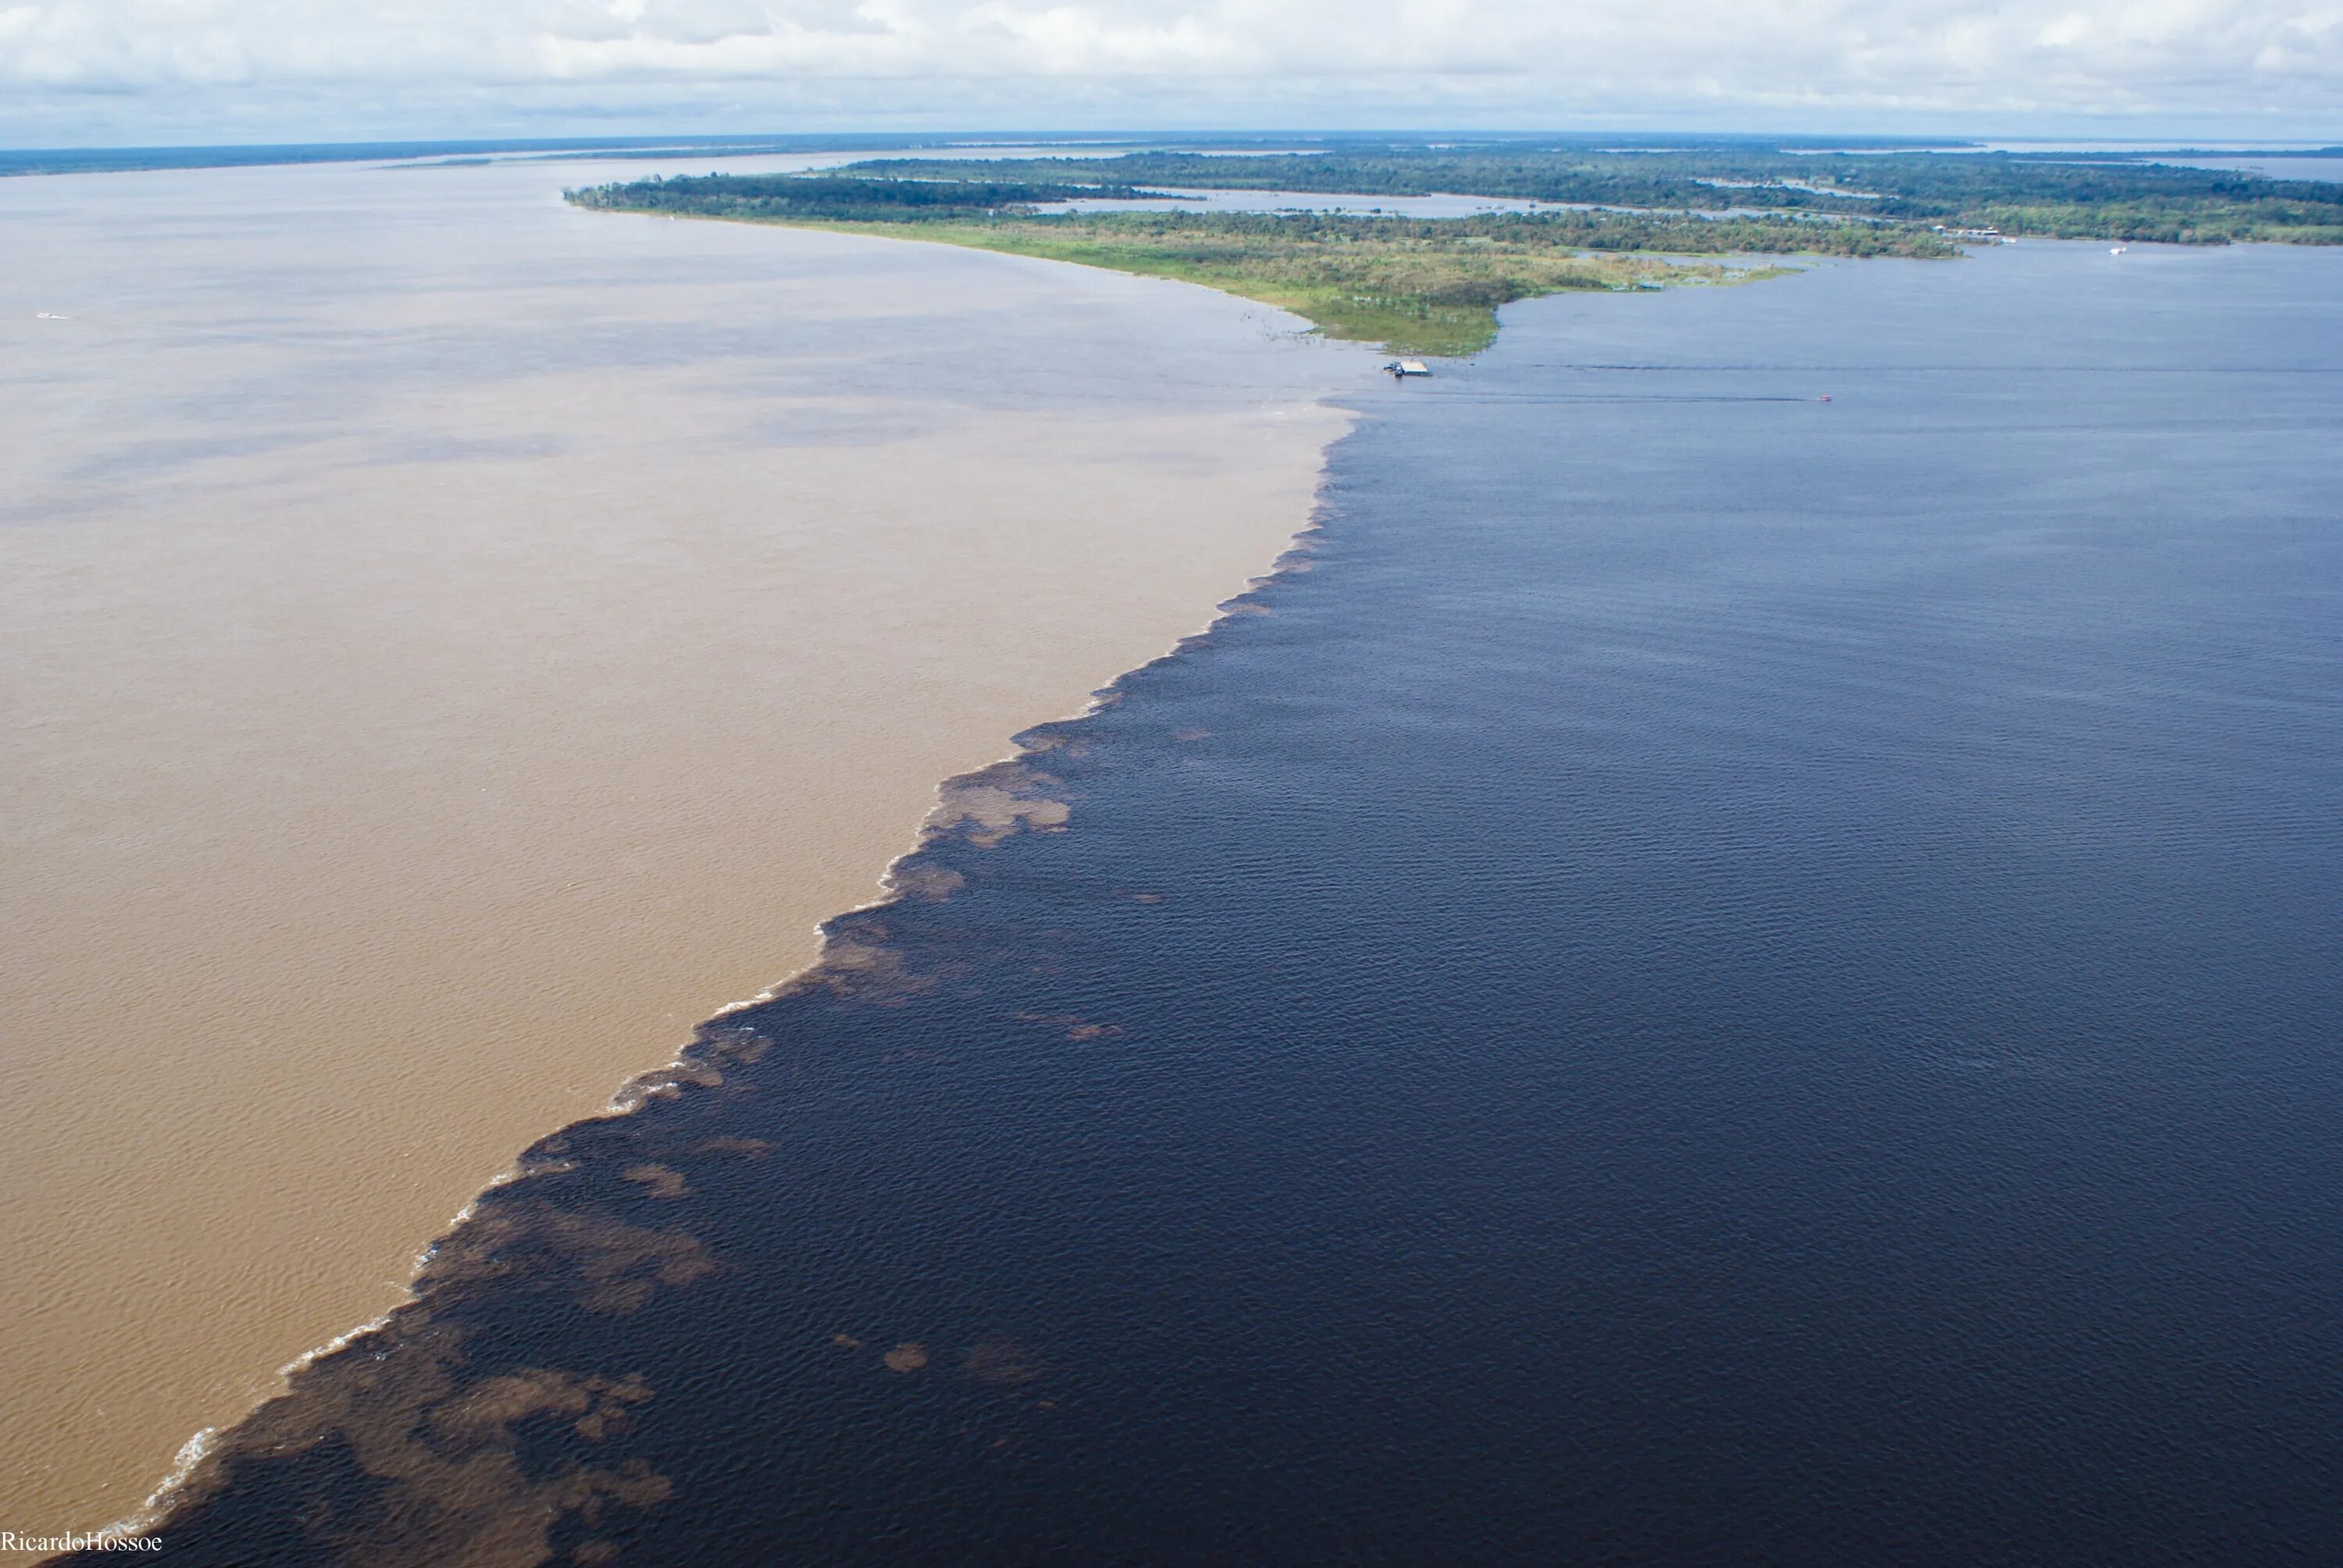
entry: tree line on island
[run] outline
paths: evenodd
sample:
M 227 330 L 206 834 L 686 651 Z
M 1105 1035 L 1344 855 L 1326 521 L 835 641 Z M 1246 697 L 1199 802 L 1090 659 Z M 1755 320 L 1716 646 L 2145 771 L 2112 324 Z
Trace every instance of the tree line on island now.
M 820 174 L 722 175 L 648 179 L 568 192 L 572 203 L 599 209 L 890 233 L 1201 283 L 1294 311 L 1332 337 L 1383 343 L 1397 353 L 1471 354 L 1494 337 L 1498 306 L 1556 291 L 1741 282 L 1779 270 L 1692 258 L 1793 256 L 1954 257 L 1962 232 L 2215 244 L 2247 239 L 2343 244 L 2343 186 L 2130 160 L 2085 164 L 1959 151 L 1838 153 L 1742 141 L 1638 151 L 1507 144 L 1472 147 L 1355 144 L 1304 154 L 1140 151 L 1116 156 L 985 160 L 889 157 Z M 1384 213 L 1073 210 L 1074 201 L 1176 202 L 1204 189 L 1384 196 L 1463 196 L 1537 206 L 1438 219 Z

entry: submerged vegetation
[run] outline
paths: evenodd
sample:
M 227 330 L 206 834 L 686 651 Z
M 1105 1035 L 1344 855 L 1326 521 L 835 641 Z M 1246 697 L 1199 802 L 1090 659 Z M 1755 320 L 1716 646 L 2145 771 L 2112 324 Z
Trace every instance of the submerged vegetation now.
M 925 239 L 1195 282 L 1293 311 L 1332 337 L 1383 343 L 1397 353 L 1463 355 L 1487 345 L 1502 304 L 1561 291 L 1740 281 L 1778 270 L 1688 259 L 1733 256 L 1956 256 L 1960 231 L 2206 244 L 2251 239 L 2343 244 L 2343 186 L 2139 162 L 2085 163 L 1951 151 L 1832 153 L 1745 140 L 1639 150 L 1510 143 L 1467 146 L 1347 142 L 1322 151 L 1225 156 L 1194 150 L 995 161 L 904 157 L 874 159 L 820 175 L 723 175 L 616 184 L 568 193 L 575 204 L 608 210 L 782 223 Z M 1202 189 L 1405 197 L 1443 194 L 1531 204 L 1530 209 L 1442 218 L 1293 212 L 1080 210 L 1069 204 L 1148 200 L 1160 206 Z

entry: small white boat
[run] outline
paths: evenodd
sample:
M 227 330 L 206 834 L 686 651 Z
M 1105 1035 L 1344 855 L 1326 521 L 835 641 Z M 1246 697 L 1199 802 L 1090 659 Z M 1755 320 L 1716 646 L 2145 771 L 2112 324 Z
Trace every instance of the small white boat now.
M 2109 255 L 2121 256 L 2127 252 L 2127 246 L 2120 245 L 2111 247 Z
M 1421 359 L 1396 359 L 1386 364 L 1383 368 L 1396 379 L 1411 377 L 1429 377 L 1432 373 L 1428 367 Z
M 36 319 L 65 321 L 75 319 L 69 317 L 56 313 L 45 311 L 36 312 Z

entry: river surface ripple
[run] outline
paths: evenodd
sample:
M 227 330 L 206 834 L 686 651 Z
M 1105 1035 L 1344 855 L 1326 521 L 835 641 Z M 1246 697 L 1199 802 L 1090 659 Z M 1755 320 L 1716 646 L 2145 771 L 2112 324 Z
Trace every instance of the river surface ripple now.
M 2343 914 L 2343 548 L 2333 505 L 2343 333 L 2343 254 L 2022 246 L 1957 265 L 1850 264 L 1768 286 L 1524 306 L 1482 362 L 1373 395 L 1334 461 L 1312 547 L 1208 638 L 1129 678 L 1098 716 L 1035 732 L 1024 760 L 960 782 L 896 906 L 834 922 L 828 967 L 790 996 L 723 1020 L 639 1112 L 551 1139 L 434 1261 L 423 1302 L 232 1437 L 166 1528 L 178 1562 L 309 1562 L 424 1541 L 488 1560 L 679 1563 L 2171 1563 L 2332 1561 L 2343 1429 L 2333 1304 L 2343 1293 L 2337 917 Z

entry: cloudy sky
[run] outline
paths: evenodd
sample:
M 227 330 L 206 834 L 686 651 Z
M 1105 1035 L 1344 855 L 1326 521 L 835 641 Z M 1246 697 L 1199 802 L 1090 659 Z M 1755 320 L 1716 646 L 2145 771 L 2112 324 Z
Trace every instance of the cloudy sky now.
M 0 145 L 688 131 L 984 128 L 1611 127 L 2343 138 L 2343 0 L 0 0 Z

